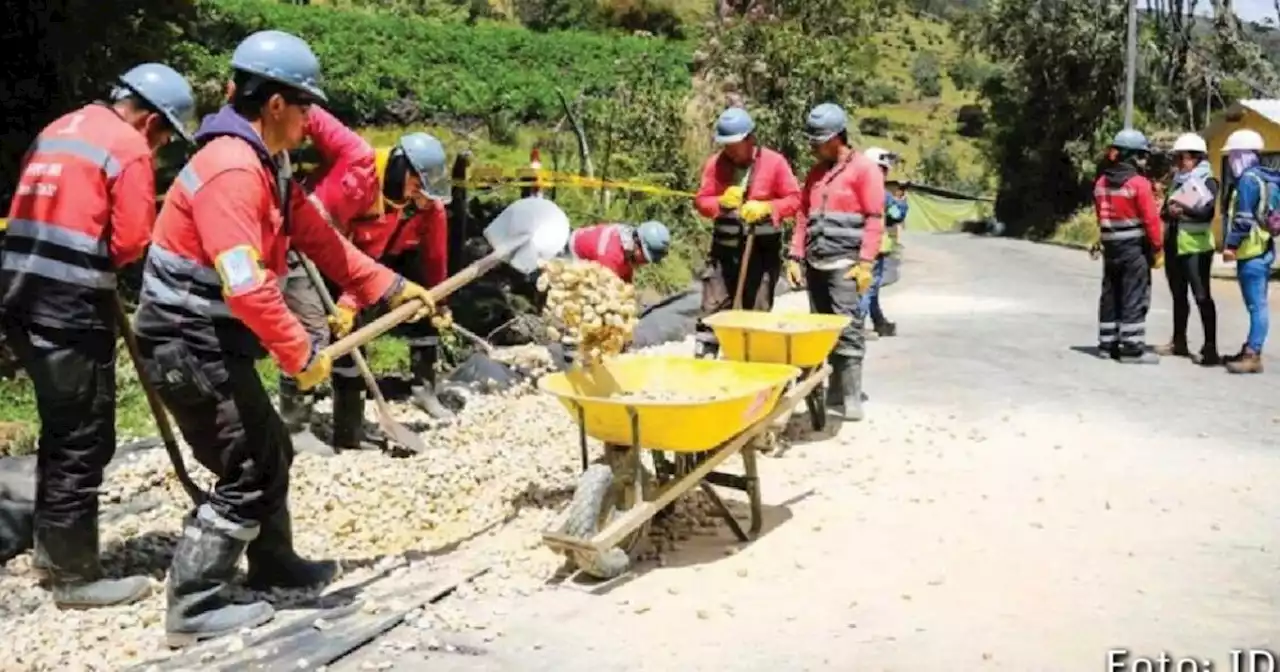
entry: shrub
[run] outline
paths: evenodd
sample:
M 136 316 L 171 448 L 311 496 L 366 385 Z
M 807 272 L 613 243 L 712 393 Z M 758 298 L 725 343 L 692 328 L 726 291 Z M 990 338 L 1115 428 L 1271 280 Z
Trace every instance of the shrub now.
M 986 111 L 979 105 L 968 104 L 960 107 L 956 114 L 957 132 L 960 136 L 972 138 L 981 137 L 986 123 Z
M 977 91 L 981 90 L 987 79 L 993 75 L 993 67 L 974 58 L 960 57 L 948 69 L 947 74 L 957 89 Z
M 863 103 L 872 107 L 877 106 L 895 104 L 901 102 L 901 95 L 899 89 L 893 83 L 884 81 L 875 81 L 865 88 Z
M 922 52 L 915 58 L 911 68 L 911 73 L 917 89 L 923 96 L 932 98 L 940 95 L 942 90 L 940 66 L 937 57 L 930 52 Z
M 890 129 L 890 122 L 886 117 L 880 116 L 875 116 L 871 117 L 865 117 L 860 120 L 858 124 L 859 131 L 864 135 L 876 137 L 887 137 Z

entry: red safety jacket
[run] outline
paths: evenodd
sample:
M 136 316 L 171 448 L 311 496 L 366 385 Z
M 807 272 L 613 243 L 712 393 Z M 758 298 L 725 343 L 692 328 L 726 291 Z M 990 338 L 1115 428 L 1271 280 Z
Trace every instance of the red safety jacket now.
M 375 165 L 375 151 L 371 145 L 327 111 L 313 105 L 308 114 L 307 132 L 321 158 L 321 168 L 307 182 L 312 197 L 332 224 L 346 232 L 351 220 L 375 204 L 380 186 Z
M 104 104 L 92 104 L 58 118 L 40 133 L 25 159 L 16 192 L 9 209 L 7 234 L 0 262 L 0 284 L 4 287 L 2 305 L 8 319 L 70 329 L 109 329 L 115 323 L 112 294 L 116 286 L 116 270 L 142 257 L 155 219 L 155 192 L 153 155 L 145 137 Z
M 136 326 L 139 336 L 154 340 L 180 340 L 197 350 L 258 356 L 264 346 L 286 374 L 293 375 L 305 368 L 313 353 L 313 345 L 306 331 L 284 303 L 277 279 L 287 270 L 286 253 L 294 243 L 325 275 L 356 295 L 363 307 L 384 298 L 400 283 L 396 275 L 361 253 L 326 221 L 295 182 L 280 179 L 267 150 L 248 122 L 228 107 L 206 120 L 196 139 L 203 145 L 182 170 L 170 189 L 159 217 L 145 267 Z
M 603 223 L 578 229 L 572 233 L 568 245 L 568 250 L 573 258 L 597 262 L 610 270 L 622 280 L 628 283 L 632 282 L 635 267 L 644 265 L 646 261 L 642 250 L 636 245 L 633 227 L 622 224 Z
M 860 152 L 850 152 L 844 159 L 834 165 L 825 162 L 813 165 L 806 177 L 797 220 L 791 243 L 790 257 L 820 262 L 843 259 L 858 259 L 873 263 L 880 251 L 884 225 L 883 219 L 885 198 L 884 176 L 878 165 Z
M 725 212 L 720 208 L 719 198 L 730 186 L 743 186 L 745 190 L 744 202 L 752 200 L 769 202 L 772 206 L 771 220 L 756 225 L 755 235 L 780 235 L 783 221 L 793 217 L 800 206 L 800 187 L 784 155 L 769 149 L 759 147 L 753 166 L 745 174 L 745 184 L 736 183 L 735 178 L 741 171 L 721 152 L 715 154 L 704 164 L 700 187 L 694 199 L 695 208 L 703 216 L 714 220 L 713 240 L 721 245 L 736 246 L 743 232 L 736 211 Z
M 1154 251 L 1161 251 L 1163 243 L 1162 228 L 1159 216 L 1159 210 L 1150 180 L 1134 171 L 1121 171 L 1113 175 L 1103 174 L 1095 183 L 1094 190 L 1095 212 L 1099 222 L 1101 242 L 1107 243 L 1125 240 L 1140 240 L 1145 236 Z
M 354 222 L 352 230 L 352 241 L 359 249 L 372 258 L 382 260 L 419 250 L 421 266 L 420 275 L 416 280 L 428 288 L 434 287 L 448 277 L 448 241 L 446 207 L 434 199 L 426 209 L 418 209 L 406 218 L 404 210 L 391 208 L 383 215 L 375 219 Z M 340 304 L 350 308 L 356 307 L 355 297 L 345 294 L 338 299 Z

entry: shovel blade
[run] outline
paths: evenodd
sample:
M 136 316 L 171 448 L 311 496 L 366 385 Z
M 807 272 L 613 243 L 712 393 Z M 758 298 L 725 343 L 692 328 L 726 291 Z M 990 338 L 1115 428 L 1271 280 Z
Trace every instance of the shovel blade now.
M 535 272 L 540 261 L 551 259 L 562 253 L 568 244 L 571 229 L 569 219 L 562 209 L 550 200 L 534 197 L 519 199 L 507 207 L 484 231 L 484 236 L 493 249 L 509 251 L 508 264 L 521 273 L 529 274 Z
M 427 447 L 419 435 L 392 417 L 390 407 L 384 401 L 377 404 L 379 426 L 389 439 L 409 451 L 416 454 L 425 452 Z

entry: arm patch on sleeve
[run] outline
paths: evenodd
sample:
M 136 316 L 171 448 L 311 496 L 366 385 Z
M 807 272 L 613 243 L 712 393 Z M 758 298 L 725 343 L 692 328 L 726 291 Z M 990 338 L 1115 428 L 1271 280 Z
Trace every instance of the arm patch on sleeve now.
M 258 251 L 250 245 L 240 245 L 227 250 L 216 258 L 214 264 L 220 279 L 224 296 L 234 296 L 254 289 L 263 283 L 265 276 Z

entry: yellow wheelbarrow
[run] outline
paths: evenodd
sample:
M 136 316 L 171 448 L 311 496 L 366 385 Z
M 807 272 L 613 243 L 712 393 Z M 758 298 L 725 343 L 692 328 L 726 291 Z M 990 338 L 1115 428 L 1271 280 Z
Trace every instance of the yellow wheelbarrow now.
M 704 318 L 703 322 L 713 329 L 720 344 L 721 356 L 729 361 L 792 365 L 805 371 L 796 384 L 816 381 L 805 399 L 814 431 L 822 431 L 826 422 L 826 408 L 823 384 L 832 371 L 826 360 L 834 348 L 840 333 L 852 321 L 849 316 L 808 313 L 769 312 L 731 310 L 720 312 Z
M 570 558 L 582 572 L 601 579 L 616 578 L 630 567 L 630 555 L 652 519 L 687 491 L 700 486 L 740 541 L 751 541 L 761 530 L 762 510 L 753 438 L 766 430 L 774 419 L 805 397 L 819 380 L 785 389 L 802 371 L 790 365 L 694 359 L 685 357 L 622 355 L 587 370 L 580 369 L 544 376 L 538 388 L 557 397 L 578 424 L 583 471 L 569 508 L 543 537 L 545 544 Z M 712 485 L 741 490 L 749 498 L 751 521 L 746 532 L 715 492 Z M 742 475 L 713 471 L 739 452 L 743 457 Z M 604 460 L 589 465 L 587 438 L 604 442 Z M 651 455 L 652 471 L 641 461 L 645 451 Z

